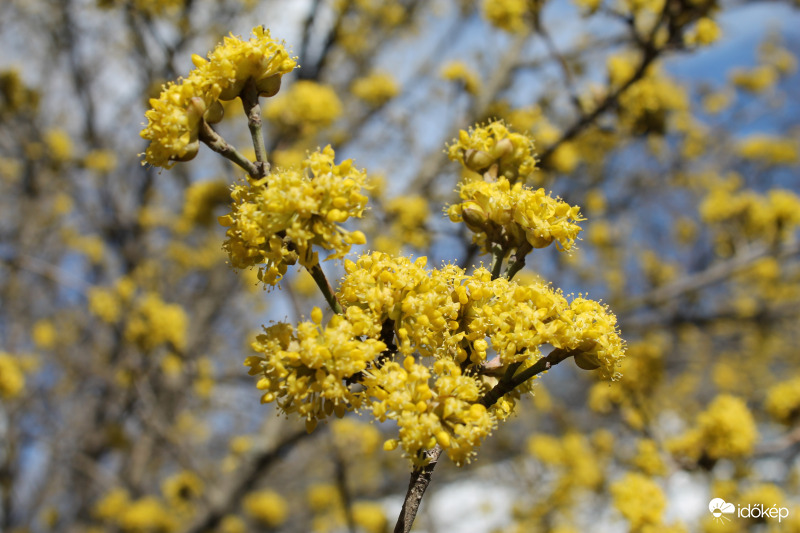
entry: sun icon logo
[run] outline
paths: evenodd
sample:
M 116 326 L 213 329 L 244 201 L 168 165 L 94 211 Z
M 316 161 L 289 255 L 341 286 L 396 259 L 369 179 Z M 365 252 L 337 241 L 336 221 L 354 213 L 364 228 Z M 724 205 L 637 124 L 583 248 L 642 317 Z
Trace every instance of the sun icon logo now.
M 725 502 L 722 498 L 714 498 L 709 503 L 709 510 L 711 513 L 715 522 L 722 523 L 725 521 L 729 521 L 732 519 L 723 515 L 727 514 L 731 514 L 735 512 L 735 508 L 734 504 Z

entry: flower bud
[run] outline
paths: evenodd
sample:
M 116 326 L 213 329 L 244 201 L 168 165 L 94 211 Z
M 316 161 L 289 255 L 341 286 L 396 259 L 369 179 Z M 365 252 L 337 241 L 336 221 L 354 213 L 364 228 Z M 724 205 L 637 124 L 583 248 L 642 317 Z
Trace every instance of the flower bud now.
M 195 67 L 200 68 L 204 66 L 204 65 L 208 63 L 208 60 L 197 54 L 192 54 L 191 59 L 191 60 Z
M 307 433 L 309 433 L 313 432 L 313 431 L 317 425 L 317 420 L 313 418 L 307 418 L 305 422 L 305 426 Z
M 219 101 L 214 101 L 208 108 L 203 115 L 204 120 L 210 124 L 215 124 L 219 122 L 223 119 L 224 115 L 224 108 Z
M 487 153 L 481 150 L 467 149 L 464 154 L 464 163 L 467 168 L 476 172 L 482 173 L 484 171 L 493 164 L 495 160 Z
M 256 86 L 259 92 L 259 96 L 267 97 L 271 97 L 278 93 L 281 87 L 281 82 L 282 78 L 280 74 L 273 74 L 273 75 L 260 79 L 256 82 Z
M 484 227 L 488 220 L 488 215 L 477 203 L 471 202 L 465 202 L 462 207 L 462 218 L 467 226 L 474 231 L 479 231 Z
M 199 140 L 195 139 L 195 140 L 187 144 L 182 154 L 178 156 L 174 156 L 169 159 L 180 162 L 186 162 L 191 160 L 195 158 L 199 150 L 200 145 Z
M 189 102 L 186 109 L 187 117 L 190 129 L 196 128 L 207 109 L 206 105 L 202 98 L 198 97 L 192 97 Z
M 574 357 L 575 362 L 578 367 L 584 370 L 595 370 L 599 368 L 601 364 L 597 355 L 584 352 L 576 355 Z
M 293 250 L 289 251 L 283 251 L 283 260 L 286 265 L 293 265 L 297 263 L 299 257 L 296 251 Z
M 238 79 L 228 87 L 222 90 L 219 96 L 219 100 L 227 101 L 232 100 L 239 96 L 247 80 L 247 79 Z
M 503 157 L 513 152 L 514 148 L 513 144 L 510 139 L 504 138 L 497 142 L 497 144 L 491 149 L 490 154 L 495 160 L 501 159 Z

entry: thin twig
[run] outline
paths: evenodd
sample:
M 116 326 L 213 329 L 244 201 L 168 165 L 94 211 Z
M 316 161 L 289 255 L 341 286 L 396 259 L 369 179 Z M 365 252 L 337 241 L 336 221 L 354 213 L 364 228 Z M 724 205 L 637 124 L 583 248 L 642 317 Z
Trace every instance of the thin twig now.
M 263 177 L 255 163 L 251 161 L 224 140 L 204 119 L 201 123 L 201 127 L 199 135 L 199 140 L 205 144 L 213 151 L 221 155 L 234 163 L 246 171 L 252 178 L 257 179 Z
M 269 170 L 267 158 L 262 126 L 261 110 L 259 102 L 259 92 L 254 79 L 250 78 L 245 84 L 240 95 L 246 117 L 247 115 L 248 126 L 252 139 L 256 157 L 257 176 L 253 176 L 257 179 L 264 178 Z
M 422 499 L 430 483 L 433 472 L 443 451 L 442 447 L 437 444 L 433 449 L 425 452 L 429 460 L 427 464 L 423 466 L 415 468 L 412 473 L 407 492 L 399 517 L 394 529 L 394 533 L 409 533 L 411 529 Z
M 307 269 L 318 286 L 330 307 L 336 314 L 343 314 L 343 308 L 336 298 L 335 294 L 324 273 L 318 261 L 311 267 L 307 267 Z

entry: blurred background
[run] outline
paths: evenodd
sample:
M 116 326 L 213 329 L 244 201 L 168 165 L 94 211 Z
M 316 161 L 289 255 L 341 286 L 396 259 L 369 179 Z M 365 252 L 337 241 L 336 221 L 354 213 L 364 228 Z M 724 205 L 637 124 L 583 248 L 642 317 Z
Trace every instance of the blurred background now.
M 309 274 L 291 268 L 278 290 L 263 291 L 253 271 L 233 271 L 226 263 L 218 217 L 228 212 L 230 187 L 243 172 L 203 147 L 196 159 L 163 171 L 141 165 L 143 114 L 164 83 L 189 73 L 192 53 L 204 56 L 228 33 L 244 37 L 261 24 L 289 46 L 299 63 L 275 98 L 262 100 L 270 163 L 296 166 L 308 151 L 328 145 L 370 173 L 370 211 L 356 227 L 367 234 L 366 250 L 428 257 L 428 265 L 484 263 L 465 228 L 443 216 L 462 171 L 444 152 L 460 130 L 496 118 L 534 138 L 540 159 L 535 183 L 583 209 L 582 240 L 570 255 L 549 249 L 532 252 L 519 282 L 541 278 L 567 292 L 604 300 L 617 315 L 629 352 L 620 382 L 605 383 L 568 361 L 550 371 L 464 468 L 441 463 L 417 520 L 417 532 L 800 531 L 800 338 L 800 268 L 797 229 L 800 224 L 800 86 L 796 69 L 800 43 L 798 2 L 730 0 L 3 0 L 0 9 L 0 532 L 386 532 L 394 525 L 408 481 L 409 461 L 381 446 L 396 429 L 353 414 L 306 432 L 302 421 L 281 417 L 261 396 L 243 363 L 254 335 L 272 320 L 295 322 L 325 303 Z M 782 521 L 709 512 L 710 499 L 789 509 Z M 219 130 L 227 141 L 253 156 L 239 100 L 229 102 Z M 322 263 L 332 284 L 344 273 L 339 262 Z

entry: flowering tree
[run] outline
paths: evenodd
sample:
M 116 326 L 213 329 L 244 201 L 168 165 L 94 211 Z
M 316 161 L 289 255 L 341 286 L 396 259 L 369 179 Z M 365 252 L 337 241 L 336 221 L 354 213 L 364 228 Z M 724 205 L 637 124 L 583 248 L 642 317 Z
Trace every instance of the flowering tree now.
M 442 486 L 489 469 L 504 502 L 492 500 L 494 528 L 506 531 L 586 531 L 600 520 L 635 532 L 800 529 L 800 507 L 788 497 L 796 483 L 800 401 L 796 355 L 798 186 L 793 34 L 760 33 L 755 66 L 734 62 L 726 80 L 679 77 L 680 68 L 739 42 L 727 33 L 743 17 L 767 17 L 769 10 L 710 2 L 639 2 L 419 1 L 263 2 L 135 2 L 2 5 L 4 40 L 32 28 L 50 28 L 50 36 L 22 46 L 33 62 L 3 71 L 0 86 L 3 255 L 0 372 L 2 530 L 14 531 L 233 532 L 254 530 L 329 531 L 410 532 L 422 502 L 421 524 L 470 531 L 424 497 L 442 455 Z M 671 494 L 688 472 L 702 512 L 682 518 Z M 298 29 L 286 44 L 252 19 L 269 14 Z M 774 5 L 786 21 L 797 17 L 789 5 Z M 509 461 L 518 474 L 498 482 Z M 732 500 L 749 513 L 730 514 Z

